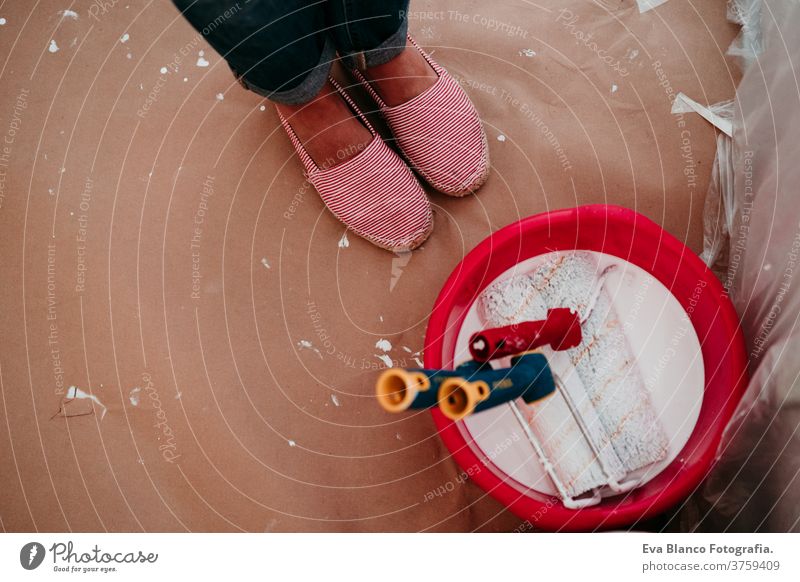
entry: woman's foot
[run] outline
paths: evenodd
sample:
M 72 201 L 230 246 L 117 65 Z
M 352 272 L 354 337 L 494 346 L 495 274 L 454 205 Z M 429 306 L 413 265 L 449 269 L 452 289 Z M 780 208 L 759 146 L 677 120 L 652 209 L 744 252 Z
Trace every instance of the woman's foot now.
M 490 167 L 488 145 L 481 121 L 472 103 L 460 85 L 437 63 L 420 49 L 409 36 L 405 51 L 387 63 L 364 71 L 354 70 L 353 74 L 361 82 L 379 105 L 400 149 L 413 169 L 438 191 L 453 196 L 462 196 L 476 191 L 487 179 Z
M 304 166 L 307 179 L 317 190 L 325 204 L 337 218 L 356 234 L 385 249 L 397 252 L 414 249 L 426 239 L 433 227 L 433 217 L 429 201 L 416 178 L 401 158 L 386 145 L 343 89 L 332 79 L 313 102 L 302 107 L 276 105 L 279 117 Z
M 276 104 L 279 113 L 288 120 L 309 155 L 319 168 L 330 168 L 351 158 L 366 148 L 374 137 L 367 128 L 353 113 L 342 97 L 328 80 L 317 96 L 310 102 L 299 105 Z

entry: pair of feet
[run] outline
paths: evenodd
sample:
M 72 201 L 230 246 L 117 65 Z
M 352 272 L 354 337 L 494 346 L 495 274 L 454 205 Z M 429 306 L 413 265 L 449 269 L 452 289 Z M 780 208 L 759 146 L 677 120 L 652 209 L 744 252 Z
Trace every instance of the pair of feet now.
M 306 169 L 306 174 L 330 210 L 355 233 L 386 249 L 397 251 L 413 249 L 424 241 L 432 229 L 432 213 L 429 202 L 417 180 L 401 158 L 384 143 L 347 94 L 335 81 L 330 79 L 311 102 L 299 106 L 276 104 L 278 113 Z M 447 194 L 459 196 L 473 192 L 484 182 L 488 171 L 488 149 L 481 123 L 470 101 L 456 81 L 409 38 L 406 49 L 388 63 L 353 73 L 377 103 L 393 134 L 397 145 L 410 166 L 436 189 Z
M 373 137 L 365 125 L 354 115 L 349 106 L 329 80 L 311 102 L 300 105 L 275 104 L 278 110 L 284 117 L 290 118 L 291 126 L 301 141 L 307 152 L 318 166 L 325 167 L 330 159 L 340 163 L 352 157 L 365 148 Z M 409 42 L 406 47 L 397 57 L 386 63 L 366 70 L 365 75 L 388 106 L 396 106 L 407 102 L 429 89 L 438 79 L 438 75 L 419 52 Z

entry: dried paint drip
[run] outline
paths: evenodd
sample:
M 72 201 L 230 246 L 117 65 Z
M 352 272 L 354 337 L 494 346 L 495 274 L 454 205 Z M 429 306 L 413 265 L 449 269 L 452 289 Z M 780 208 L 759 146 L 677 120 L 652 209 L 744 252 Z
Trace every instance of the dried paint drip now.
M 379 359 L 387 368 L 390 368 L 394 366 L 394 363 L 390 356 L 386 354 L 382 354 L 380 355 L 376 354 L 375 357 Z
M 89 415 L 95 413 L 96 407 L 100 409 L 100 419 L 103 419 L 107 411 L 106 406 L 101 402 L 97 396 L 87 393 L 75 386 L 70 386 L 61 402 L 59 410 L 54 414 L 52 418 L 57 416 L 68 417 L 72 417 Z
M 321 353 L 310 341 L 304 339 L 297 342 L 298 348 L 313 351 L 322 359 L 323 357 Z
M 379 349 L 385 352 L 387 352 L 391 350 L 392 349 L 392 345 L 390 341 L 386 339 L 381 339 L 375 344 L 375 348 Z

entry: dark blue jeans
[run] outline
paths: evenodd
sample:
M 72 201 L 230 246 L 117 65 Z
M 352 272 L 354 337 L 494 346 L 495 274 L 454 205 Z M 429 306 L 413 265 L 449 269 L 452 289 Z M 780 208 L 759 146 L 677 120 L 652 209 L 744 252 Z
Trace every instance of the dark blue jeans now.
M 172 0 L 191 24 L 228 63 L 230 67 L 245 87 L 276 102 L 298 104 L 309 101 L 321 90 L 337 53 L 348 58 L 363 52 L 366 66 L 383 64 L 398 55 L 406 45 L 408 0 Z

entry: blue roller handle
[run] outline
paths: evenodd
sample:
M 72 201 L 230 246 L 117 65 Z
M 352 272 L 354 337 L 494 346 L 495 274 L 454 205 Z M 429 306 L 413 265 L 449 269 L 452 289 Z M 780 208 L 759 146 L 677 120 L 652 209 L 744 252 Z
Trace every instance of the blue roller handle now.
M 487 364 L 482 364 L 471 360 L 452 370 L 422 369 L 390 369 L 385 371 L 378 380 L 377 389 L 379 401 L 386 410 L 397 412 L 410 408 L 429 408 L 438 405 L 446 416 L 455 420 L 521 397 L 524 401 L 531 403 L 551 395 L 556 389 L 546 357 L 538 353 L 528 353 L 513 358 L 511 367 L 494 370 Z

